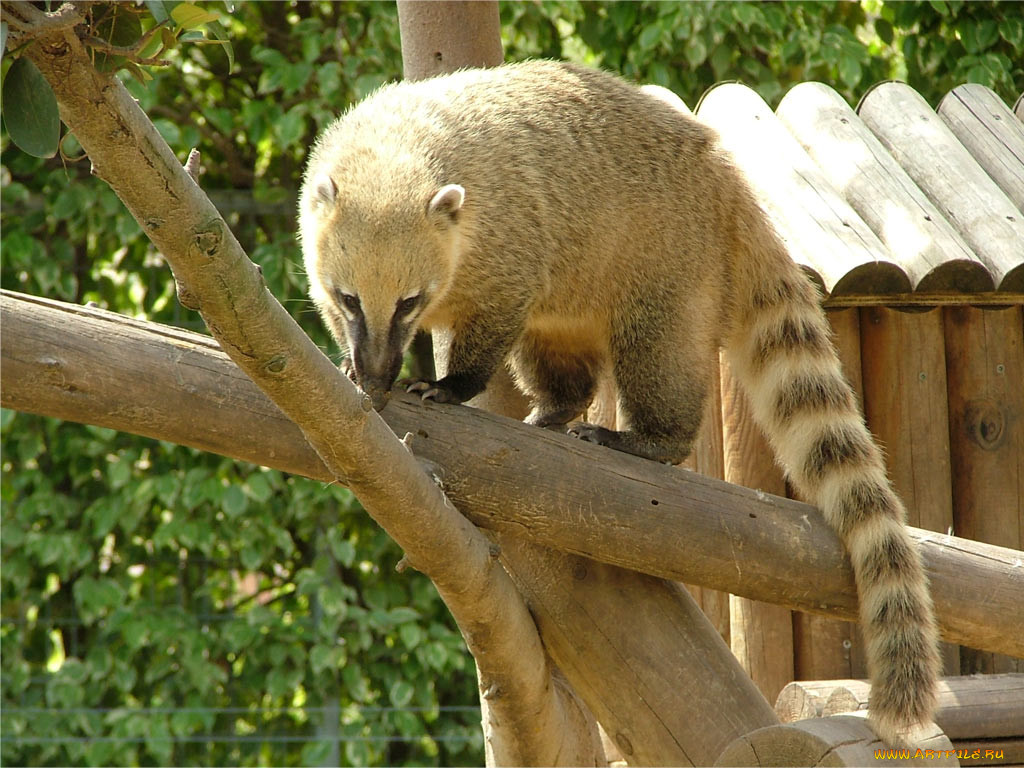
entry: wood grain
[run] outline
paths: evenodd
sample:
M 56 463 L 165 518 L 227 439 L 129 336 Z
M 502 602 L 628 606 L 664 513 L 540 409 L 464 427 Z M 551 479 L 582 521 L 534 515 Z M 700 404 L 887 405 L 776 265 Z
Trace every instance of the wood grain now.
M 890 81 L 877 85 L 864 96 L 858 108 L 859 116 L 960 234 L 985 265 L 998 290 L 1020 292 L 1024 289 L 1024 220 L 1014 204 L 980 166 L 944 122 L 918 93 L 904 83 Z
M 793 87 L 779 104 L 776 114 L 818 166 L 824 176 L 864 220 L 906 272 L 914 290 L 974 292 L 993 290 L 992 277 L 964 240 L 839 94 L 822 83 L 808 82 Z
M 1024 737 L 1024 674 L 993 674 L 983 675 L 945 677 L 938 682 L 935 721 L 952 740 L 983 739 L 1010 737 Z M 865 679 L 842 680 L 800 681 L 787 686 L 777 701 L 776 710 L 783 722 L 789 722 L 787 713 L 799 711 L 796 703 L 811 697 L 819 698 L 823 703 L 821 714 L 826 716 L 868 709 L 870 685 Z
M 730 634 L 732 651 L 767 699 L 774 700 L 782 689 L 794 676 L 793 634 L 792 613 L 783 607 L 731 595 L 730 600 Z M 724 477 L 726 481 L 780 496 L 785 496 L 786 486 L 782 471 L 774 461 L 772 449 L 756 424 L 746 397 L 726 362 L 721 365 L 721 390 L 723 461 Z
M 959 536 L 1021 549 L 1024 542 L 1024 372 L 1024 309 L 1017 307 L 1005 310 L 982 310 L 970 308 L 943 309 L 947 360 L 954 530 Z M 993 672 L 1024 671 L 1023 661 L 965 649 L 962 658 L 965 672 Z
M 817 679 L 858 677 L 867 675 L 865 651 L 858 625 L 811 613 L 797 612 L 794 616 L 794 653 L 795 679 Z M 853 388 L 859 402 L 863 402 L 860 330 L 859 313 L 855 310 L 828 310 L 827 315 L 833 334 L 833 340 L 842 365 L 844 375 Z
M 704 94 L 696 111 L 697 118 L 717 130 L 723 145 L 731 154 L 792 256 L 829 294 L 906 292 L 910 290 L 910 279 L 875 234 L 824 177 L 819 169 L 761 98 L 751 88 L 735 83 L 717 85 Z
M 467 407 L 421 403 L 397 394 L 382 415 L 396 435 L 410 435 L 411 449 L 436 472 L 451 500 L 475 523 L 615 565 L 807 611 L 850 619 L 856 618 L 856 593 L 852 572 L 839 541 L 815 508 L 618 453 Z M 104 312 L 3 291 L 1 302 L 0 360 L 3 375 L 0 402 L 5 407 L 142 434 L 329 481 L 326 471 L 299 432 L 208 338 Z M 933 589 L 939 623 L 947 640 L 1024 657 L 1023 554 L 1018 551 L 911 528 L 910 535 L 919 542 Z
M 943 98 L 937 109 L 938 114 L 975 159 L 1010 199 L 1019 211 L 1024 211 L 1024 123 L 1017 119 L 998 95 L 988 87 L 974 83 L 959 85 Z

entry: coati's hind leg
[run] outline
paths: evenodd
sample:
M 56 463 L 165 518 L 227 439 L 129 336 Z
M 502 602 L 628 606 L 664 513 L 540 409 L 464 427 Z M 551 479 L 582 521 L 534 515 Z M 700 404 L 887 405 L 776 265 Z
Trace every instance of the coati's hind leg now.
M 540 427 L 561 427 L 580 416 L 587 408 L 593 398 L 602 362 L 601 357 L 576 348 L 570 354 L 564 346 L 558 346 L 528 333 L 519 342 L 513 351 L 511 359 L 517 382 L 531 400 L 533 407 L 525 422 Z
M 576 424 L 569 429 L 569 433 L 584 440 L 657 461 L 673 464 L 683 461 L 689 454 L 702 420 L 711 366 L 717 359 L 715 344 L 698 339 L 697 333 L 675 334 L 663 327 L 649 325 L 624 329 L 612 337 L 612 352 L 620 411 L 626 418 L 626 429 L 617 431 L 590 424 Z

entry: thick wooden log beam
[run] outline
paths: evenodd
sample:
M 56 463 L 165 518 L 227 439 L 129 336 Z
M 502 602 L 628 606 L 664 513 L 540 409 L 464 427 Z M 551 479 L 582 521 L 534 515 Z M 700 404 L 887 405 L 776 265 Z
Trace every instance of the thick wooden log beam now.
M 516 534 L 541 544 L 660 577 L 705 586 L 800 610 L 856 620 L 856 595 L 852 572 L 839 541 L 814 507 L 621 454 L 470 408 L 416 402 L 398 395 L 382 414 L 397 435 L 410 433 L 413 452 L 434 465 L 451 500 L 479 526 Z M 0 349 L 3 377 L 0 402 L 4 407 L 123 430 L 180 443 L 327 481 L 328 475 L 295 426 L 206 337 L 89 308 L 3 292 Z M 1024 606 L 1024 552 L 911 528 L 923 552 L 944 640 L 1024 658 Z
M 888 748 L 878 740 L 863 717 L 838 716 L 805 720 L 790 724 L 766 727 L 735 740 L 716 760 L 716 766 L 865 766 L 891 763 L 908 766 L 959 766 L 953 745 L 940 729 L 933 726 L 929 734 L 920 744 L 920 749 L 896 751 Z
M 1024 673 L 945 677 L 940 681 L 937 690 L 937 705 L 934 721 L 952 741 L 1006 738 L 1024 738 Z M 782 722 L 793 722 L 805 714 L 826 716 L 867 710 L 871 684 L 864 680 L 792 681 L 779 695 L 775 708 Z

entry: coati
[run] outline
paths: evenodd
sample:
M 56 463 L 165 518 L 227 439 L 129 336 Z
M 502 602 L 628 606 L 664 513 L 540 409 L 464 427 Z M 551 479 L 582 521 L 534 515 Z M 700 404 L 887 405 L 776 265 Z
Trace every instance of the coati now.
M 878 734 L 889 743 L 905 743 L 931 718 L 938 665 L 936 625 L 920 556 L 904 528 L 905 515 L 840 367 L 816 290 L 793 262 L 738 171 L 719 147 L 713 130 L 614 75 L 564 63 L 534 61 L 385 86 L 340 117 L 318 139 L 309 161 L 300 199 L 300 234 L 312 298 L 334 335 L 350 349 L 351 375 L 379 408 L 384 406 L 416 329 L 446 329 L 452 334 L 445 377 L 409 385 L 425 399 L 458 404 L 481 392 L 499 366 L 507 365 L 534 405 L 526 421 L 541 426 L 568 425 L 587 409 L 600 374 L 610 366 L 627 426 L 619 432 L 587 424 L 567 426 L 576 437 L 657 461 L 676 463 L 687 457 L 701 421 L 711 371 L 722 346 L 789 478 L 804 498 L 818 505 L 846 545 L 855 570 L 872 684 L 870 714 Z

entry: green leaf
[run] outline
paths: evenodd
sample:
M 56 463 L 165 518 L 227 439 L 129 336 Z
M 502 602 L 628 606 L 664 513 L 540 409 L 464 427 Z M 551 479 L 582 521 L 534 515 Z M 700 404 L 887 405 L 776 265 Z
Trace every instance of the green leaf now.
M 443 671 L 448 659 L 448 653 L 444 646 L 438 642 L 432 642 L 422 647 L 423 659 L 426 664 L 438 671 Z
M 129 7 L 118 5 L 109 5 L 105 14 L 99 20 L 96 26 L 97 37 L 115 46 L 122 47 L 130 47 L 137 43 L 142 34 L 141 18 Z M 95 66 L 101 71 L 108 71 L 122 66 L 125 61 L 123 56 L 113 55 L 97 51 L 95 59 Z
M 228 60 L 230 74 L 234 69 L 234 59 L 233 48 L 227 31 L 219 21 L 211 21 L 206 25 L 206 29 L 214 40 L 218 41 L 221 46 L 224 50 Z
M 407 649 L 411 650 L 423 642 L 426 636 L 422 628 L 417 623 L 405 623 L 398 627 L 399 636 L 402 642 Z
M 663 32 L 661 25 L 655 23 L 645 26 L 638 37 L 637 43 L 641 50 L 645 51 L 654 47 L 661 39 Z
M 344 617 L 348 612 L 347 590 L 344 584 L 332 584 L 324 586 L 317 590 L 317 599 L 322 609 L 326 615 Z
M 306 120 L 305 116 L 306 108 L 305 104 L 298 104 L 282 116 L 275 126 L 275 131 L 282 147 L 287 148 L 296 145 L 305 135 Z
M 83 576 L 76 581 L 72 590 L 76 603 L 84 621 L 88 623 L 121 604 L 126 594 L 117 582 L 109 578 L 96 579 L 89 576 Z
M 756 25 L 763 26 L 765 22 L 764 16 L 755 4 L 743 2 L 739 2 L 732 5 L 733 12 L 736 19 L 746 31 L 752 26 Z
M 839 75 L 845 85 L 851 88 L 855 86 L 860 82 L 862 75 L 862 70 L 860 62 L 855 58 L 844 54 L 840 56 L 838 64 Z
M 411 684 L 404 680 L 399 680 L 393 683 L 389 691 L 389 698 L 391 702 L 395 707 L 402 708 L 408 705 L 412 699 L 415 689 Z
M 26 153 L 35 157 L 48 158 L 55 154 L 58 147 L 60 124 L 59 112 L 55 96 L 49 84 L 31 61 L 23 56 L 12 62 L 2 87 L 3 121 L 13 143 Z
M 1020 52 L 1024 47 L 1024 22 L 1019 18 L 1008 17 L 1003 19 L 999 24 L 999 32 L 1003 39 L 1012 46 L 1014 50 Z
M 327 538 L 333 555 L 335 559 L 346 567 L 351 567 L 356 557 L 356 550 L 351 541 L 346 538 L 345 530 L 339 526 L 334 526 L 327 531 Z
M 122 505 L 112 496 L 104 496 L 97 500 L 86 510 L 85 517 L 92 520 L 93 528 L 93 536 L 100 540 L 110 532 L 117 523 L 122 511 Z
M 979 54 L 984 52 L 998 40 L 999 34 L 999 29 L 996 21 L 989 19 L 978 21 L 971 19 L 965 19 L 956 25 L 961 41 L 969 54 Z
M 193 3 L 181 3 L 174 8 L 171 12 L 171 17 L 179 27 L 188 30 L 194 29 L 205 24 L 218 21 L 219 17 L 217 14 L 203 10 Z
M 419 613 L 415 610 L 406 606 L 401 606 L 391 609 L 388 613 L 390 621 L 396 625 L 408 622 L 414 622 L 420 619 Z
M 701 65 L 706 59 L 708 54 L 707 47 L 701 35 L 697 35 L 684 42 L 684 54 L 687 61 L 694 70 Z
M 235 484 L 232 484 L 225 489 L 221 499 L 221 506 L 224 511 L 230 518 L 235 518 L 243 514 L 246 510 L 248 506 L 248 500 L 245 495 L 242 488 Z
M 875 32 L 885 45 L 891 45 L 894 39 L 894 29 L 892 23 L 884 19 L 880 18 L 875 21 Z
M 145 0 L 145 4 L 148 9 L 157 23 L 161 23 L 169 19 L 170 16 L 163 0 Z
M 240 559 L 243 566 L 248 570 L 253 571 L 258 569 L 264 560 L 264 552 L 260 547 L 252 546 L 247 546 L 242 548 L 240 555 Z
M 242 490 L 251 498 L 258 503 L 263 504 L 267 503 L 270 499 L 273 493 L 271 486 L 265 475 L 261 472 L 257 472 L 250 475 L 242 486 Z

